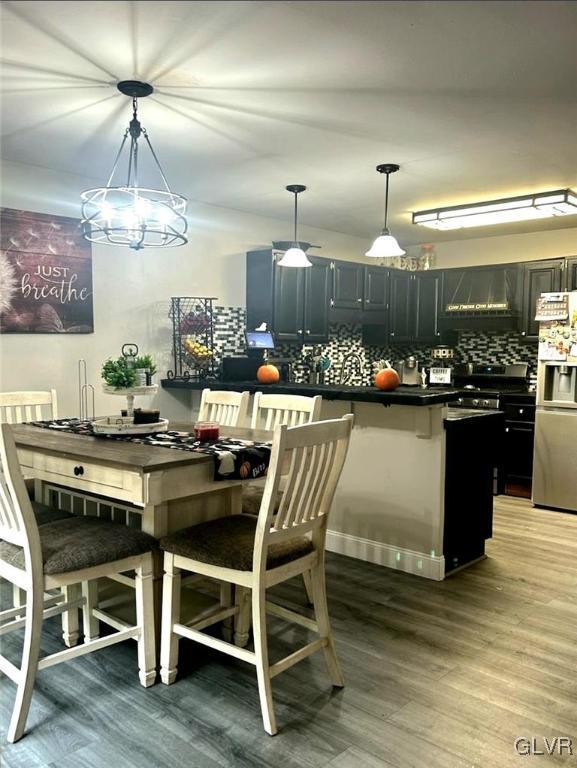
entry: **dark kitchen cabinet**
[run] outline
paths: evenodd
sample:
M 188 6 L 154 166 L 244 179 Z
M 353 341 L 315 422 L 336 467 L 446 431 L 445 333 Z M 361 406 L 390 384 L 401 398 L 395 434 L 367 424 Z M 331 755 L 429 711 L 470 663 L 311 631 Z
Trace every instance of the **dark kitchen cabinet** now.
M 540 293 L 559 291 L 563 289 L 563 275 L 565 263 L 563 259 L 549 260 L 524 263 L 523 282 L 523 294 L 521 318 L 521 336 L 529 340 L 538 340 L 539 324 L 535 319 L 536 303 Z
M 410 342 L 413 338 L 414 327 L 412 307 L 413 283 L 414 274 L 399 270 L 391 270 L 390 274 L 389 325 L 389 340 L 394 343 Z
M 331 261 L 311 256 L 312 267 L 306 268 L 278 267 L 278 261 L 282 258 L 283 252 L 266 249 L 247 253 L 247 275 L 246 292 L 247 328 L 253 329 L 265 322 L 278 342 L 319 343 L 328 340 L 328 317 L 332 287 L 332 276 Z
M 364 289 L 364 279 L 365 277 L 363 265 L 354 262 L 334 261 L 331 268 L 333 273 L 332 300 L 331 306 L 336 309 L 349 310 L 361 310 L 363 301 Z
M 532 481 L 536 406 L 534 394 L 523 394 L 507 393 L 503 399 L 503 405 L 505 417 L 505 431 L 502 455 L 502 470 L 499 483 L 501 492 L 515 496 L 530 497 Z
M 273 320 L 272 327 L 276 340 L 282 342 L 301 341 L 304 333 L 304 296 L 305 280 L 304 269 L 284 267 L 279 267 L 275 262 L 274 278 Z
M 332 290 L 332 275 L 331 262 L 323 258 L 308 257 L 312 262 L 312 267 L 300 271 L 304 271 L 304 306 L 303 339 L 305 343 L 320 343 L 328 340 L 329 309 Z
M 566 289 L 569 291 L 577 290 L 577 257 L 572 257 L 567 259 L 566 280 Z
M 419 343 L 435 343 L 439 342 L 440 332 L 438 326 L 438 319 L 440 296 L 440 274 L 436 272 L 422 272 L 414 275 L 412 303 L 414 315 L 414 340 Z
M 369 313 L 386 313 L 388 308 L 390 271 L 383 267 L 365 267 L 364 274 L 364 282 L 363 311 Z

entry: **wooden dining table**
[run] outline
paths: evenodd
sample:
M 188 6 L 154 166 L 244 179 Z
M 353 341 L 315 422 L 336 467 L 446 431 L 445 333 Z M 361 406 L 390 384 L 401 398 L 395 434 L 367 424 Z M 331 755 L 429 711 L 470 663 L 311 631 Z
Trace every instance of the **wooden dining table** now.
M 39 427 L 27 424 L 12 425 L 21 468 L 26 477 L 34 478 L 36 500 L 46 501 L 45 486 L 60 486 L 90 497 L 128 504 L 141 519 L 141 529 L 157 538 L 205 520 L 242 512 L 242 480 L 215 480 L 214 457 L 202 453 L 107 439 Z M 264 442 L 272 439 L 272 432 L 244 428 L 222 427 L 221 437 Z M 155 626 L 160 627 L 162 580 L 162 552 L 155 554 L 154 574 L 155 586 Z M 170 422 L 170 429 L 192 433 L 192 423 Z

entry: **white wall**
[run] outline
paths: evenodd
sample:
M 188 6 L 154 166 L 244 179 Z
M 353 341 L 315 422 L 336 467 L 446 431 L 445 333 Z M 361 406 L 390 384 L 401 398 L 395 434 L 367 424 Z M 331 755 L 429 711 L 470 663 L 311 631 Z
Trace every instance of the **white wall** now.
M 216 296 L 219 304 L 240 306 L 245 304 L 245 252 L 251 248 L 267 246 L 274 239 L 288 239 L 291 223 L 190 202 L 189 243 L 185 246 L 169 250 L 153 249 L 136 253 L 124 248 L 93 246 L 94 333 L 87 335 L 40 335 L 0 334 L 0 391 L 57 388 L 61 415 L 74 415 L 78 413 L 77 362 L 81 357 L 87 360 L 89 380 L 96 388 L 96 411 L 101 414 L 119 412 L 121 400 L 101 393 L 100 368 L 106 358 L 119 355 L 122 343 L 133 341 L 156 358 L 161 376 L 168 369 L 171 340 L 167 310 L 171 295 Z M 78 217 L 80 191 L 95 184 L 95 180 L 67 174 L 58 174 L 43 168 L 7 163 L 3 166 L 2 205 L 6 207 Z M 322 244 L 325 255 L 340 258 L 354 258 L 365 245 L 359 239 L 304 226 L 299 236 L 314 243 Z M 175 398 L 162 391 L 155 399 L 166 416 L 174 418 L 184 415 Z
M 496 236 L 436 243 L 436 267 L 440 268 L 526 261 L 577 255 L 577 228 L 566 228 L 556 230 L 500 236 Z M 418 254 L 420 247 L 411 247 L 407 250 L 411 255 Z

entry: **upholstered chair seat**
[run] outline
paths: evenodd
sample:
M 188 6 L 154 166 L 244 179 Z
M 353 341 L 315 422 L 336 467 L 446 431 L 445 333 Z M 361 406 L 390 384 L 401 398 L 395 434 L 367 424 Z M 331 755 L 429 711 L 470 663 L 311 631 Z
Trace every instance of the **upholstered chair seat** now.
M 31 501 L 32 508 L 38 525 L 40 526 L 58 521 L 63 519 L 67 519 L 73 516 L 71 513 L 48 506 L 35 501 Z
M 43 569 L 45 575 L 61 574 L 90 568 L 103 564 L 143 554 L 157 547 L 158 542 L 150 535 L 117 523 L 110 523 L 94 518 L 69 515 L 67 518 L 39 525 L 40 542 L 42 551 Z M 0 545 L 0 559 L 15 567 L 24 569 L 24 549 L 4 541 Z
M 209 564 L 241 571 L 251 571 L 253 567 L 253 557 L 257 522 L 257 518 L 243 514 L 229 516 L 200 524 L 177 532 L 160 540 L 160 547 L 165 551 Z M 275 568 L 307 554 L 313 550 L 312 542 L 304 535 L 270 545 L 267 554 L 267 569 Z

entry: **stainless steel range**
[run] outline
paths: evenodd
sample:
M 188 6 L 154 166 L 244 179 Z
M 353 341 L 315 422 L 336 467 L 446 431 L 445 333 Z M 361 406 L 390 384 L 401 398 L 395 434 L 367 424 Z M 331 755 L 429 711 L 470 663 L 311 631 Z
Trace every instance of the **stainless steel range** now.
M 468 363 L 454 367 L 454 387 L 461 389 L 460 398 L 451 406 L 466 409 L 493 410 L 503 410 L 503 396 L 510 392 L 527 391 L 528 375 L 528 363 L 518 363 L 505 365 L 489 364 L 476 364 Z

